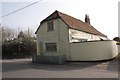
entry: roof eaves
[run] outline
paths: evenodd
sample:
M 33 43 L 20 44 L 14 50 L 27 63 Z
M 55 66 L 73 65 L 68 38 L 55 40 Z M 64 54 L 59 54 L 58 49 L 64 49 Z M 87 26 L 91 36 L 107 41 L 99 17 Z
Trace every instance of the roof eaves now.
M 36 34 L 39 29 L 41 25 L 42 24 L 40 24 L 35 33 Z

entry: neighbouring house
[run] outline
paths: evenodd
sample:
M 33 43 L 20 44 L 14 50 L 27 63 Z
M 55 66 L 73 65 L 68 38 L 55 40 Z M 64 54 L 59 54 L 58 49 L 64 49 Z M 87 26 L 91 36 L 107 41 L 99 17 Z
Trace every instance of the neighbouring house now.
M 90 24 L 90 20 L 88 15 L 85 15 L 85 22 L 82 21 L 73 17 L 63 13 L 56 10 L 55 12 L 54 12 L 46 18 L 45 19 L 41 21 L 40 25 L 35 33 L 36 33 L 37 39 L 37 55 L 58 55 L 62 54 L 65 55 L 66 59 L 67 60 L 71 60 L 71 54 L 72 54 L 75 52 L 71 53 L 72 51 L 71 47 L 72 49 L 71 43 L 77 42 L 82 42 L 104 40 L 108 40 L 107 36 L 102 33 L 96 29 Z M 78 43 L 74 43 L 76 44 Z

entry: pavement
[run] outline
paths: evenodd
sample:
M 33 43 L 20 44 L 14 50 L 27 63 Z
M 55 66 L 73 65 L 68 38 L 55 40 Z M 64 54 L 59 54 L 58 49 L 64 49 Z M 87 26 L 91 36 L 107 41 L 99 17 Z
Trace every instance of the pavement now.
M 91 62 L 66 62 L 65 64 L 61 65 L 44 64 L 36 63 L 32 63 L 32 60 L 30 59 L 8 59 L 6 60 L 2 60 L 2 77 L 5 78 L 118 78 L 118 60 L 116 59 L 107 61 Z

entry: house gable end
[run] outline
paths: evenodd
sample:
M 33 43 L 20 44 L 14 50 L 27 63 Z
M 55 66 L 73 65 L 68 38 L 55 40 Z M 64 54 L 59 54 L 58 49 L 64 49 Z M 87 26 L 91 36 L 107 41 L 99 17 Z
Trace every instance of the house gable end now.
M 56 9 L 56 11 L 46 18 L 40 22 L 40 24 L 38 28 L 35 33 L 36 34 L 43 22 L 44 22 L 55 19 L 60 18 L 59 14 L 58 16 L 58 11 Z
M 60 16 L 59 12 L 56 10 L 56 11 L 46 18 L 40 22 L 40 24 L 35 33 L 36 34 L 43 22 L 47 22 L 47 21 L 59 18 L 69 27 L 69 26 Z
M 41 23 L 44 22 L 54 19 L 59 18 L 61 17 L 58 15 L 58 11 L 56 11 L 49 16 L 43 20 L 42 19 Z

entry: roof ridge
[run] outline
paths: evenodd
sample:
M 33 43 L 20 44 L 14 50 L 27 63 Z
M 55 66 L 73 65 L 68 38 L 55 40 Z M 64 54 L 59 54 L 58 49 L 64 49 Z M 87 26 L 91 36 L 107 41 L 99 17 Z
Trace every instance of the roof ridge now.
M 70 17 L 83 22 L 83 23 L 85 22 L 81 20 L 69 15 L 61 12 L 57 10 L 56 10 L 59 14 L 60 12 L 59 17 L 61 13 L 62 14 Z
M 63 15 L 71 18 L 80 22 L 82 22 L 82 24 L 86 25 L 87 28 L 89 25 L 89 29 L 90 27 L 94 29 L 97 34 L 103 36 L 107 36 L 105 35 L 96 29 L 91 25 L 88 24 L 81 20 L 71 16 L 67 14 L 63 13 L 59 11 L 57 11 L 59 16 L 64 20 L 63 17 Z M 94 34 L 96 33 L 90 32 L 88 32 Z M 74 27 L 72 26 L 71 26 L 68 24 L 70 27 Z M 77 29 L 79 29 L 78 27 Z M 65 20 L 65 22 L 66 22 L 66 21 Z M 80 26 L 80 25 L 79 24 L 79 26 Z M 84 25 L 84 27 L 85 27 L 85 26 Z M 93 31 L 93 30 L 92 29 L 92 31 Z

